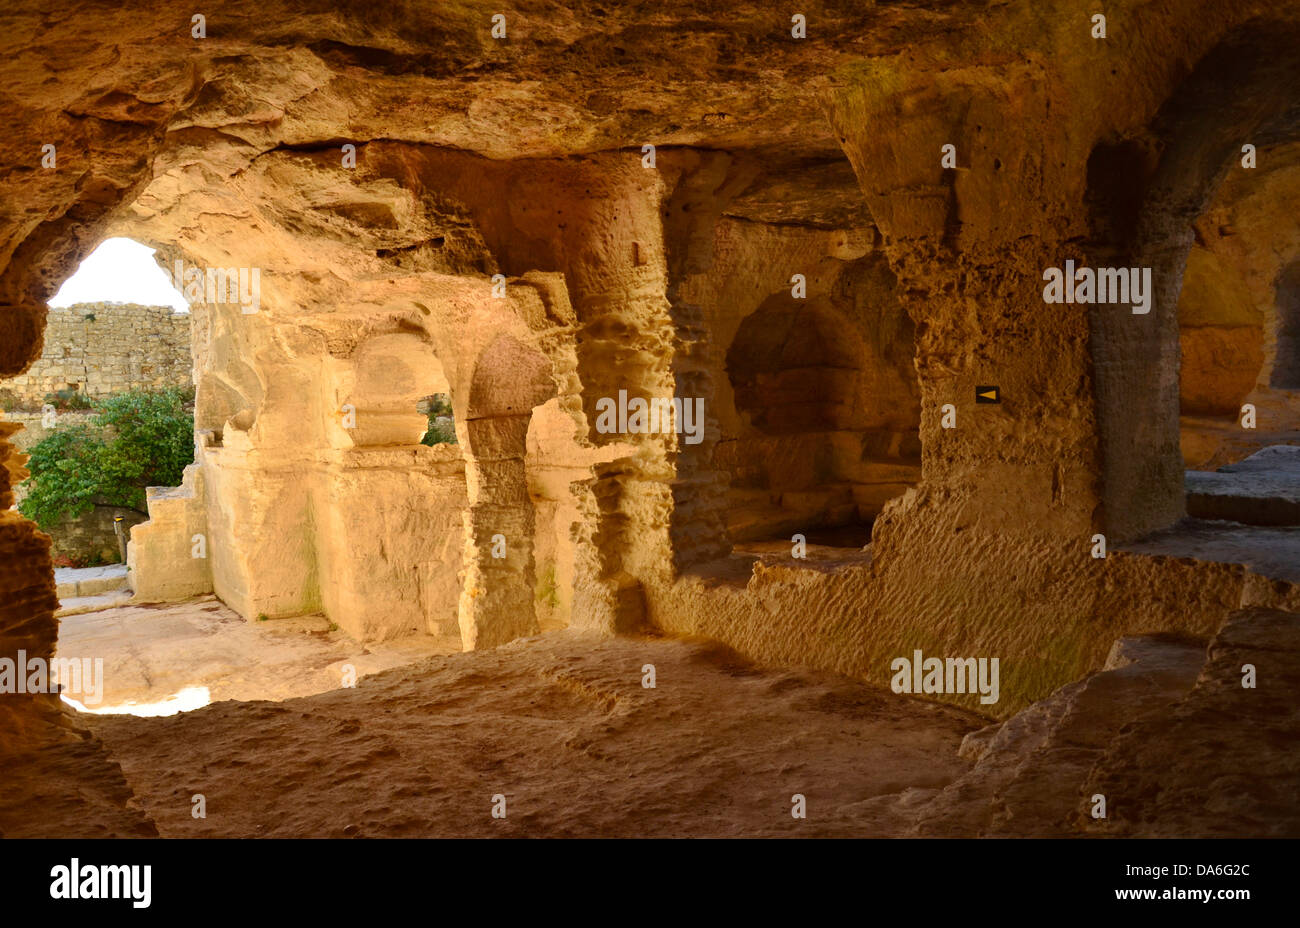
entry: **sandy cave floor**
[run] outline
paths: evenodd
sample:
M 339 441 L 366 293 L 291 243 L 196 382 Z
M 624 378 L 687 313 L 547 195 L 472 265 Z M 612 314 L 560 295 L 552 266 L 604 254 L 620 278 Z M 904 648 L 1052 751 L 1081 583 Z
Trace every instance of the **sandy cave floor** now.
M 888 835 L 903 830 L 891 804 L 869 800 L 913 788 L 938 789 L 970 768 L 957 754 L 962 737 L 987 721 L 961 710 L 907 698 L 825 673 L 755 668 L 718 645 L 683 640 L 592 637 L 564 630 L 494 649 L 428 658 L 362 679 L 358 686 L 280 702 L 224 702 L 171 717 L 81 716 L 119 762 L 141 806 L 165 836 L 639 836 Z M 191 817 L 191 797 L 198 792 L 206 797 L 207 819 Z M 791 817 L 794 793 L 807 796 L 808 818 Z M 507 818 L 491 817 L 495 794 L 506 795 Z M 654 664 L 657 687 L 642 687 L 643 665 Z
M 474 653 L 418 654 L 429 642 L 394 643 L 376 660 L 401 664 L 363 676 L 355 689 L 338 688 L 322 670 L 341 655 L 367 650 L 301 623 L 242 623 L 208 601 L 76 621 L 86 641 L 165 616 L 135 648 L 155 670 L 160 654 L 177 662 L 153 682 L 168 690 L 187 673 L 218 671 L 213 654 L 254 656 L 238 686 L 322 692 L 275 701 L 224 701 L 168 717 L 84 714 L 43 695 L 0 705 L 0 731 L 18 730 L 27 749 L 9 758 L 0 795 L 0 834 L 7 836 L 864 836 L 1294 836 L 1300 833 L 1294 786 L 1300 782 L 1300 711 L 1292 700 L 1300 681 L 1300 614 L 1258 607 L 1236 610 L 1208 644 L 1159 634 L 1116 640 L 1103 667 L 994 726 L 974 714 L 816 671 L 756 666 L 716 643 L 662 638 L 606 638 L 560 630 Z M 1083 802 L 1100 791 L 1112 800 L 1106 821 L 1089 819 Z M 793 794 L 807 796 L 807 819 L 790 817 Z M 1259 687 L 1242 687 L 1242 667 L 1257 667 Z M 192 798 L 203 794 L 208 818 L 191 817 Z M 490 815 L 497 794 L 507 798 L 507 818 Z M 657 687 L 641 686 L 646 664 L 654 664 Z M 288 667 L 295 657 L 318 667 Z

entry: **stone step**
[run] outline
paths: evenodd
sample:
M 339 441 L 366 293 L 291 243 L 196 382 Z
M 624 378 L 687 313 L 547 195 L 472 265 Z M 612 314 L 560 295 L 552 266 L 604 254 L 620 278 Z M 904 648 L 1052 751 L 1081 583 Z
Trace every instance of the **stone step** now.
M 100 593 L 95 595 L 61 598 L 59 607 L 54 614 L 56 618 L 108 609 L 129 604 L 133 598 L 132 591 L 123 588 L 116 590 Z
M 1260 450 L 1246 459 L 1213 472 L 1186 471 L 1185 481 L 1188 515 L 1195 518 L 1230 521 L 1248 525 L 1271 526 L 1300 526 L 1300 445 L 1275 445 Z
M 122 589 L 127 585 L 127 564 L 112 564 L 98 567 L 78 568 L 56 568 L 55 575 L 57 594 L 61 600 L 98 595 Z

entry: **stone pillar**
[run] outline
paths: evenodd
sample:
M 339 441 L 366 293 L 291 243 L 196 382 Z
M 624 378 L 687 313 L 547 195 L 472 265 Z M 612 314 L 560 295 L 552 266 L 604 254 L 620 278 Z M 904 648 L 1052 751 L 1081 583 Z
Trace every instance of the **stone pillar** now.
M 530 414 L 468 420 L 464 426 L 469 439 L 466 470 L 470 505 L 466 513 L 465 578 L 460 601 L 459 620 L 464 650 L 497 646 L 518 637 L 539 633 L 534 603 L 533 508 L 528 495 L 524 456 Z

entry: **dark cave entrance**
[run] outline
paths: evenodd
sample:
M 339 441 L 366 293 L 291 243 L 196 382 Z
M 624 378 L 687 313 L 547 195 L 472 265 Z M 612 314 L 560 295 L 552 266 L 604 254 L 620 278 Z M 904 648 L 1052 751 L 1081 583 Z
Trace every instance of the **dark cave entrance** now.
M 1276 355 L 1269 385 L 1276 389 L 1293 390 L 1300 389 L 1300 259 L 1287 265 L 1279 275 L 1276 292 L 1276 306 L 1278 317 Z
M 873 524 L 886 502 L 916 483 L 920 474 L 919 389 L 913 365 L 914 337 L 912 322 L 892 298 L 892 278 L 881 260 L 850 262 L 841 280 L 829 292 L 792 305 L 787 292 L 771 296 L 743 320 L 726 354 L 726 368 L 741 426 L 735 439 L 720 444 L 714 459 L 732 475 L 726 527 L 733 543 L 742 546 L 768 542 L 790 545 L 798 534 L 810 545 L 859 550 L 870 542 Z

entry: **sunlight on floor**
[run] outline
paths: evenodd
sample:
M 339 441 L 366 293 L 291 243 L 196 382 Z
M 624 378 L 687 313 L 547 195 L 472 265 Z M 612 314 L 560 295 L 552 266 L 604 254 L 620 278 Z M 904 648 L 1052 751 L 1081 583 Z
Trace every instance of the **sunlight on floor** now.
M 79 712 L 103 715 L 131 715 L 141 717 L 156 717 L 173 715 L 207 706 L 211 701 L 209 688 L 202 686 L 193 686 L 184 688 L 177 693 L 160 701 L 149 703 L 139 703 L 129 702 L 121 705 L 88 707 L 64 694 L 60 698 Z

